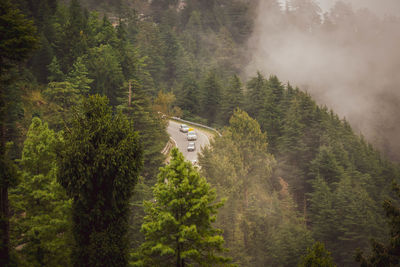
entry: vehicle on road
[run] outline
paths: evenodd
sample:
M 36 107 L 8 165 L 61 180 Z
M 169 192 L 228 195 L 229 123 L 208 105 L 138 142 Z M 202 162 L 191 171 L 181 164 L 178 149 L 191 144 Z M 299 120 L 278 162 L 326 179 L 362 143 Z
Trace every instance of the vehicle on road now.
M 193 141 L 197 140 L 197 134 L 193 131 L 188 131 L 187 138 L 188 141 Z
M 187 151 L 195 151 L 196 148 L 195 143 L 196 142 L 189 142 L 187 149 Z
M 185 124 L 181 124 L 179 130 L 184 133 L 187 133 L 189 131 L 189 127 Z

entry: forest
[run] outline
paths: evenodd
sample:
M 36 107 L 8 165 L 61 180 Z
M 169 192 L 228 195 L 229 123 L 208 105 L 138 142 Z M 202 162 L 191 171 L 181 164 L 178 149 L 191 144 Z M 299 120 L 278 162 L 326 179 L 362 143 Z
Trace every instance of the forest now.
M 388 147 L 386 138 L 370 140 L 354 128 L 351 122 L 326 105 L 320 103 L 303 87 L 281 80 L 275 73 L 249 72 L 252 56 L 251 42 L 257 37 L 256 16 L 260 7 L 266 10 L 275 26 L 269 30 L 276 33 L 289 28 L 311 35 L 327 35 L 334 32 L 347 44 L 348 39 L 366 35 L 372 29 L 357 27 L 372 18 L 362 16 L 340 1 L 322 17 L 317 3 L 312 0 L 291 0 L 283 7 L 275 0 L 0 0 L 0 241 L 0 266 L 391 266 L 398 266 L 400 261 L 400 173 L 398 144 Z M 214 137 L 199 155 L 199 167 L 192 166 L 175 147 L 165 156 L 162 151 L 169 139 L 167 131 L 168 118 L 172 116 L 217 128 L 223 135 Z M 380 20 L 378 30 L 400 26 L 400 18 L 392 17 Z M 350 24 L 358 29 L 356 37 L 343 34 Z M 301 77 L 314 80 L 319 77 Z

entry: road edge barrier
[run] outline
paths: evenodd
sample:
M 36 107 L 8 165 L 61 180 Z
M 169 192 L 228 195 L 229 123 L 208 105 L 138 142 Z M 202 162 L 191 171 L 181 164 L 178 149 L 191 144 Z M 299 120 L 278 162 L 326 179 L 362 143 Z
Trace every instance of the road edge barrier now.
M 170 151 L 173 147 L 177 147 L 177 144 L 175 140 L 171 137 L 168 138 L 170 138 L 165 146 L 161 152 L 162 154 L 167 155 L 168 155 Z
M 197 123 L 181 119 L 182 118 L 175 117 L 171 117 L 171 119 L 176 120 L 182 122 L 183 122 L 197 126 L 208 129 L 215 132 L 220 136 L 222 136 L 220 132 L 214 128 L 207 126 Z

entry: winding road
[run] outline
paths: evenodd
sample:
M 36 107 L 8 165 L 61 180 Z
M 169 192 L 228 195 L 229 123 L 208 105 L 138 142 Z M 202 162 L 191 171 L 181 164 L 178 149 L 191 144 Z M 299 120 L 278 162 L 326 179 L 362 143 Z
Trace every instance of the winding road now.
M 201 150 L 201 148 L 210 144 L 209 139 L 206 134 L 205 134 L 200 130 L 196 128 L 195 127 L 195 131 L 197 134 L 197 139 L 195 142 L 196 146 L 196 150 L 192 152 L 187 152 L 187 148 L 189 141 L 187 141 L 187 134 L 179 131 L 179 128 L 181 124 L 174 121 L 169 121 L 169 124 L 167 128 L 167 131 L 172 139 L 175 141 L 178 148 L 182 153 L 187 160 L 191 161 L 196 160 L 196 162 L 198 158 L 198 154 Z

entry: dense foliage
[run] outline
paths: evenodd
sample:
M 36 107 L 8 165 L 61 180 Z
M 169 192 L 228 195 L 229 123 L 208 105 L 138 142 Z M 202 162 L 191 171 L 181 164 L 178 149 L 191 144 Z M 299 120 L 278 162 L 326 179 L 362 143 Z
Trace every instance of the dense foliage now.
M 152 200 L 145 203 L 145 210 L 146 214 L 142 228 L 146 239 L 135 256 L 139 260 L 134 263 L 135 266 L 178 266 L 182 267 L 188 265 L 212 266 L 223 265 L 230 260 L 217 254 L 223 251 L 223 246 L 224 241 L 220 231 L 212 226 L 218 209 L 223 203 L 215 202 L 216 194 L 210 187 L 205 178 L 201 177 L 190 162 L 186 161 L 178 149 L 174 148 L 171 152 L 171 160 L 169 165 L 160 169 L 157 182 L 154 187 Z
M 14 214 L 11 220 L 13 246 L 17 247 L 20 255 L 23 255 L 17 265 L 30 266 L 65 266 L 70 264 L 69 256 L 71 251 L 71 236 L 70 232 L 71 220 L 71 203 L 60 184 L 57 181 L 56 145 L 63 140 L 60 134 L 56 134 L 48 127 L 46 123 L 42 123 L 39 118 L 35 117 L 28 131 L 23 150 L 21 159 L 18 161 L 21 169 L 21 180 L 19 184 L 10 191 L 10 199 Z
M 281 81 L 275 75 L 267 76 L 260 72 L 245 77 L 249 37 L 252 33 L 254 17 L 259 1 L 239 0 L 171 0 L 145 1 L 105 0 L 99 1 L 1 0 L 0 80 L 1 180 L 1 254 L 8 255 L 8 219 L 11 218 L 11 250 L 13 264 L 43 266 L 93 265 L 124 266 L 128 264 L 127 253 L 132 252 L 138 265 L 224 262 L 227 256 L 240 266 L 355 265 L 355 252 L 358 247 L 371 257 L 358 259 L 365 265 L 380 255 L 391 258 L 396 245 L 396 226 L 398 201 L 390 186 L 393 180 L 400 182 L 399 166 L 387 160 L 343 119 L 327 108 L 316 103 L 309 94 Z M 171 164 L 159 170 L 166 158 L 161 152 L 168 141 L 166 116 L 174 115 L 219 128 L 223 134 L 213 139 L 200 158 L 201 170 L 196 170 L 173 149 Z M 282 13 L 275 0 L 268 0 L 270 12 L 280 12 L 278 17 L 287 22 L 295 21 L 306 32 L 338 30 L 341 26 L 337 8 L 323 22 L 318 19 L 318 6 L 311 1 L 289 1 L 292 7 Z M 385 211 L 392 220 L 393 229 L 387 229 Z M 224 198 L 225 202 L 216 215 L 217 203 Z M 9 257 L 1 257 L 1 264 L 7 266 Z M 186 210 L 177 214 L 176 203 Z M 10 196 L 10 210 L 8 206 L 8 190 L 11 185 Z M 385 199 L 388 203 L 385 210 L 380 207 Z M 369 242 L 370 238 L 375 238 L 372 251 Z M 223 239 L 229 251 L 222 250 Z
M 128 242 L 127 238 L 129 202 L 142 165 L 142 150 L 138 138 L 138 134 L 133 130 L 133 126 L 126 117 L 121 113 L 113 115 L 107 99 L 99 96 L 91 96 L 84 99 L 81 109 L 77 112 L 69 130 L 64 135 L 64 142 L 58 149 L 58 180 L 72 199 L 72 211 L 73 233 L 76 244 L 72 253 L 74 266 L 123 266 L 127 264 L 127 256 Z

